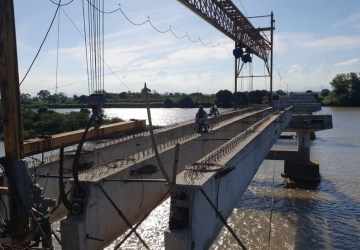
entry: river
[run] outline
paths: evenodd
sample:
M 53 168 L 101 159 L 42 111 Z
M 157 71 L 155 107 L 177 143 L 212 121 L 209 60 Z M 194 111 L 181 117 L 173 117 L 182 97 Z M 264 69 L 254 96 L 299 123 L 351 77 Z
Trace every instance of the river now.
M 332 114 L 334 129 L 318 132 L 316 140 L 312 142 L 311 151 L 312 158 L 319 160 L 322 179 L 318 185 L 312 186 L 295 186 L 287 184 L 280 175 L 283 169 L 283 162 L 265 160 L 255 177 L 238 203 L 228 222 L 248 249 L 360 249 L 360 113 L 360 108 L 345 108 L 325 107 L 317 114 Z M 137 229 L 151 249 L 164 249 L 164 231 L 167 227 L 168 223 L 170 201 L 168 199 L 150 214 L 149 218 Z M 152 109 L 153 125 L 166 125 L 189 119 L 193 119 L 196 109 Z M 146 119 L 146 109 L 106 109 L 105 114 L 110 117 Z M 216 239 L 211 249 L 240 249 L 236 242 L 228 231 L 224 228 Z M 120 249 L 143 249 L 142 244 L 132 235 L 123 245 Z M 279 141 L 279 145 L 293 147 L 296 142 L 292 139 Z M 114 241 L 107 249 L 112 249 L 119 241 Z M 272 222 L 270 227 L 270 217 Z

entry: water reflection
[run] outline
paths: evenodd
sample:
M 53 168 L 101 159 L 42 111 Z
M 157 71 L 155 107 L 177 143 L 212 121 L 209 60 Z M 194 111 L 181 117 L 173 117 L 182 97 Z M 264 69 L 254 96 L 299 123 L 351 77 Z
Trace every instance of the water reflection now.
M 237 235 L 245 242 L 249 249 L 268 249 L 270 244 L 272 249 L 358 249 L 360 245 L 360 200 L 355 200 L 338 190 L 337 184 L 327 178 L 323 178 L 321 183 L 311 186 L 293 183 L 289 185 L 280 178 L 275 178 L 274 188 L 272 190 L 272 177 L 263 175 L 264 169 L 269 168 L 265 163 L 239 202 L 238 206 L 229 219 L 235 226 Z M 234 249 L 239 247 L 224 228 L 211 249 Z M 272 196 L 274 199 L 272 209 L 273 210 L 271 238 L 268 237 L 270 226 L 269 222 Z

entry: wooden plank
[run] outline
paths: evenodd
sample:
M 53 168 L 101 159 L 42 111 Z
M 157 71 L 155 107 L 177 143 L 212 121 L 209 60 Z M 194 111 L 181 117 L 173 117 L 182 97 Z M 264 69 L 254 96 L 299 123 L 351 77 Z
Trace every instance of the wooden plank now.
M 9 190 L 8 187 L 0 187 L 0 195 L 5 195 L 9 194 Z
M 63 144 L 66 146 L 76 144 L 80 141 L 84 130 L 78 130 L 76 131 L 68 132 L 54 135 L 47 138 L 40 138 L 24 141 L 24 148 L 25 156 L 32 155 L 60 148 Z M 101 126 L 99 129 L 91 128 L 88 133 L 87 140 L 91 140 L 107 136 L 115 135 L 120 133 L 133 131 L 146 128 L 146 120 L 135 120 L 133 121 L 123 122 Z
M 1 103 L 3 123 L 3 129 L 5 153 L 6 156 L 12 159 L 22 159 L 24 154 L 23 149 L 22 123 L 21 122 L 20 96 L 18 66 L 17 55 L 15 26 L 13 1 L 8 0 L 0 1 L 0 81 Z

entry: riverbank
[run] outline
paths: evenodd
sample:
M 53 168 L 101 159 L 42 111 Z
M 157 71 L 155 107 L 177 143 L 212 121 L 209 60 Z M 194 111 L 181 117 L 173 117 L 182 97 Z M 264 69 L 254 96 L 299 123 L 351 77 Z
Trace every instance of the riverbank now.
M 40 108 L 41 107 L 45 107 L 51 109 L 74 109 L 89 108 L 89 104 L 36 104 L 34 105 L 22 105 L 23 108 L 36 109 Z M 102 108 L 145 108 L 147 104 L 143 103 L 105 103 Z M 164 105 L 164 103 L 156 102 L 154 103 L 150 103 L 150 107 L 153 108 L 198 108 L 200 104 L 196 103 L 189 105 L 184 106 L 179 104 L 176 104 L 169 106 Z M 209 103 L 200 103 L 206 108 L 210 108 L 213 104 Z

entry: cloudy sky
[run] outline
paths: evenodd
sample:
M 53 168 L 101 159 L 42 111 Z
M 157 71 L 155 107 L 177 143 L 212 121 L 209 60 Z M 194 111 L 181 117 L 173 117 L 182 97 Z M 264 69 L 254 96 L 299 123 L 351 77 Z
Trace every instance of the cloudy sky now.
M 105 15 L 104 48 L 105 60 L 105 91 L 110 92 L 139 92 L 146 81 L 149 88 L 161 93 L 170 92 L 192 93 L 197 92 L 212 94 L 224 89 L 234 91 L 234 60 L 232 54 L 234 42 L 175 0 L 105 0 L 105 10 L 110 12 L 120 7 L 121 11 Z M 360 0 L 301 0 L 232 0 L 245 15 L 250 17 L 268 15 L 273 11 L 275 17 L 274 56 L 274 90 L 305 91 L 309 89 L 316 91 L 330 87 L 329 82 L 337 73 L 360 72 Z M 21 92 L 34 95 L 45 88 L 53 94 L 56 90 L 71 95 L 89 94 L 83 33 L 82 0 L 62 0 L 62 4 L 71 3 L 61 7 L 38 57 L 29 73 L 21 85 Z M 42 42 L 54 16 L 57 6 L 52 3 L 59 0 L 14 0 L 17 35 L 17 43 L 20 81 L 23 79 Z M 263 78 L 239 79 L 239 89 L 245 91 L 251 89 L 269 89 L 269 79 Z M 251 65 L 244 65 L 243 74 L 263 75 L 265 71 L 264 64 L 259 60 L 255 60 Z M 266 27 L 270 25 L 270 17 L 251 19 L 255 27 Z M 152 21 L 142 25 L 134 25 L 129 20 L 136 24 Z M 158 32 L 171 29 L 166 33 Z M 174 35 L 185 38 L 178 39 Z M 201 38 L 201 42 L 193 42 Z

